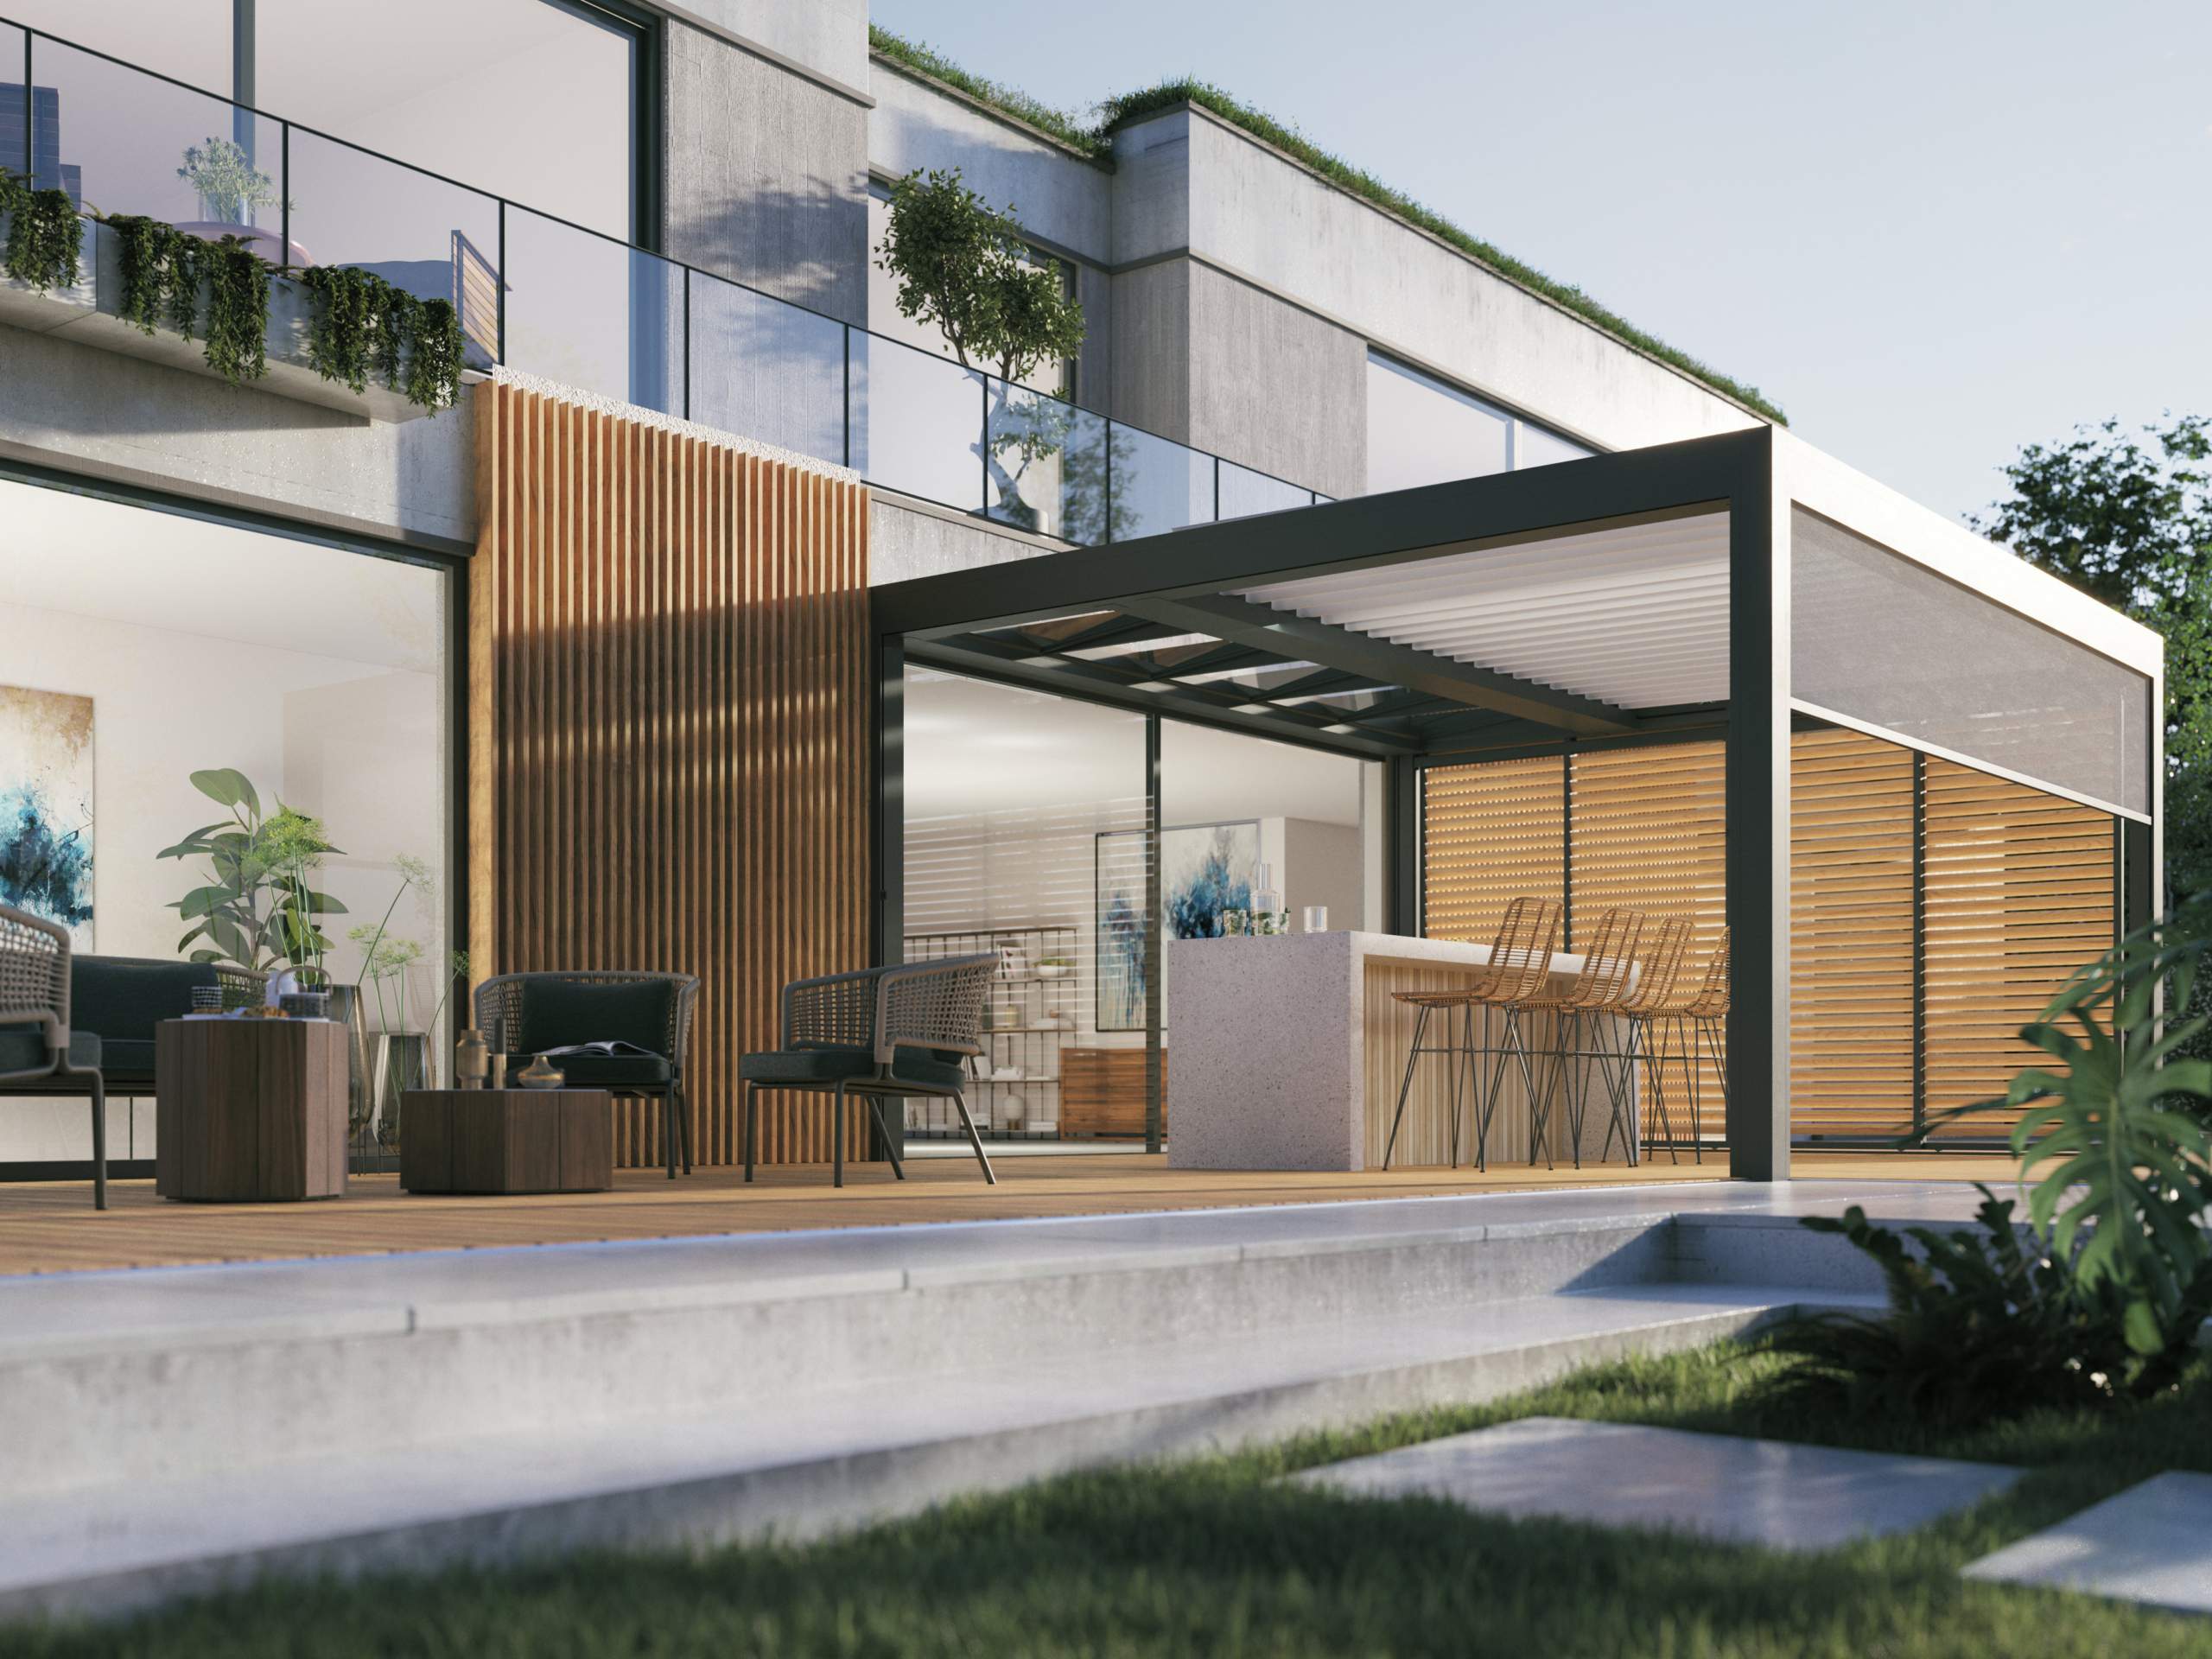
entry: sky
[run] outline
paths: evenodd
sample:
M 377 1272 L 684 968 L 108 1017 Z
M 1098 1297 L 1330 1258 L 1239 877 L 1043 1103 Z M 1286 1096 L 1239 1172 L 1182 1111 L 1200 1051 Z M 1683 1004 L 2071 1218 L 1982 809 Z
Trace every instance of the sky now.
M 2212 410 L 2212 1 L 1878 0 L 1479 4 L 1418 0 L 1116 0 L 1109 5 L 1048 7 L 1011 0 L 872 0 L 874 21 L 978 73 L 1070 111 L 1186 72 L 1213 82 L 1553 277 L 1577 284 L 1644 329 L 1778 402 L 1805 440 L 1948 515 L 1982 510 L 2005 493 L 1999 468 L 2025 443 L 2063 439 L 2080 423 Z

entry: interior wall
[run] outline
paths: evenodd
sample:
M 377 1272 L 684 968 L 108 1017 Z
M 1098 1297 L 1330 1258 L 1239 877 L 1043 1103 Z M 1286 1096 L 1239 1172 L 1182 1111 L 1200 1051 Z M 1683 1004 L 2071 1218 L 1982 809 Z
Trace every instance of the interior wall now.
M 362 950 L 344 937 L 350 925 L 380 915 L 397 889 L 397 857 L 412 855 L 429 867 L 431 888 L 395 915 L 392 931 L 422 945 L 423 958 L 407 976 L 408 1027 L 421 1030 L 438 996 L 437 963 L 449 950 L 442 901 L 448 853 L 444 575 L 432 570 L 26 485 L 0 482 L 0 636 L 10 641 L 0 683 L 92 700 L 92 919 L 86 954 L 175 958 L 186 925 L 172 906 L 203 879 L 200 861 L 158 858 L 161 850 L 225 813 L 189 782 L 193 770 L 234 767 L 252 780 L 267 810 L 282 802 L 320 818 L 342 852 L 328 856 L 316 884 L 348 907 L 325 921 L 334 944 L 327 965 L 341 983 L 359 978 Z M 0 1161 L 88 1158 L 91 1132 L 80 1103 L 66 1098 L 12 1100 L 0 1114 Z M 119 1157 L 152 1154 L 151 1101 L 111 1103 L 111 1144 Z

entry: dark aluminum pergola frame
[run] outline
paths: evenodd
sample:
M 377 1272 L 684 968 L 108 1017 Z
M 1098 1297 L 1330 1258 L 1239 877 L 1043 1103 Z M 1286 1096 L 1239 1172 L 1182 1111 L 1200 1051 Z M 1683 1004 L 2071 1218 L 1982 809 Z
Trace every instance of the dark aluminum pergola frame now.
M 1159 718 L 1174 717 L 1383 762 L 1387 768 L 1389 931 L 1419 928 L 1419 769 L 1432 763 L 1576 747 L 1725 738 L 1726 898 L 1736 990 L 1729 1021 L 1726 1138 L 1735 1178 L 1787 1179 L 1789 1165 L 1789 645 L 1785 499 L 1778 500 L 1775 432 L 1760 429 L 1185 529 L 1137 540 L 925 577 L 874 589 L 871 621 L 877 644 L 874 953 L 879 963 L 898 959 L 903 920 L 902 683 L 910 663 L 1046 690 L 1146 715 L 1152 831 L 1158 836 Z M 1728 700 L 1719 706 L 1633 711 L 1249 602 L 1232 590 L 1715 511 L 1728 513 Z M 1189 684 L 1167 677 L 1273 666 L 1294 677 L 1271 686 Z M 1346 711 L 1282 701 L 1351 690 L 1382 692 L 1370 707 Z M 1195 633 L 1220 642 L 1162 659 L 1142 646 Z M 1160 1088 L 1154 1058 L 1147 1142 L 1158 1149 Z M 1154 959 L 1147 1022 L 1157 1056 L 1159 976 Z M 1128 652 L 1098 659 L 1071 654 L 1101 645 Z M 1054 630 L 1004 632 L 1051 620 Z M 2147 912 L 2147 889 L 2129 909 Z

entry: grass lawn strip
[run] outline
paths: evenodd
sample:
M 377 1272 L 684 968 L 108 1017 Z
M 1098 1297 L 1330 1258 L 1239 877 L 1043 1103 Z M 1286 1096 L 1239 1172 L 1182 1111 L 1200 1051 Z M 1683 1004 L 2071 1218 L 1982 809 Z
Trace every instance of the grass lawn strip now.
M 1745 1390 L 1783 1362 L 1725 1345 L 1686 1355 L 1611 1364 L 1490 1406 L 1435 1410 L 1261 1450 L 1179 1464 L 1083 1473 L 812 1545 L 578 1559 L 512 1569 L 263 1586 L 161 1611 L 124 1627 L 0 1633 L 0 1653 L 13 1656 L 163 1655 L 180 1659 L 413 1654 L 502 1659 L 506 1656 L 1075 1656 L 1618 1655 L 1910 1659 L 2024 1653 L 2054 1659 L 2212 1655 L 2212 1624 L 2082 1596 L 1961 1580 L 1965 1564 L 2167 1468 L 2212 1471 L 2212 1370 L 2200 1361 L 2180 1393 L 2112 1419 L 2029 1418 L 1956 1434 L 1751 1410 Z M 2024 1465 L 2029 1472 L 2012 1491 L 1915 1532 L 1807 1556 L 1561 1522 L 1490 1520 L 1437 1499 L 1361 1500 L 1278 1483 L 1292 1471 L 1540 1413 Z

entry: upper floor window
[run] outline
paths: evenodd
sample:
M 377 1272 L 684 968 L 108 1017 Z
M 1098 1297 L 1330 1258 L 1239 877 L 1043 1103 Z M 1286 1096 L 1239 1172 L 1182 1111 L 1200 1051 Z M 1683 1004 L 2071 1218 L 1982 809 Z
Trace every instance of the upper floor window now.
M 1539 466 L 1592 454 L 1590 448 L 1375 351 L 1369 352 L 1367 491 L 1375 493 Z
M 7 15 L 58 37 L 623 240 L 655 241 L 652 37 L 646 15 L 618 0 L 7 0 Z M 40 145 L 86 180 L 86 197 L 107 207 L 91 181 L 105 155 L 133 137 L 116 130 L 129 99 L 110 93 L 119 71 L 59 48 L 35 55 L 36 109 L 54 130 Z M 187 141 L 233 140 L 262 173 L 278 171 L 264 149 L 275 124 L 239 121 L 232 132 L 187 134 Z M 162 92 L 144 116 L 138 149 L 184 119 L 185 94 Z M 374 215 L 376 202 L 355 200 L 353 213 Z M 175 105 L 176 121 L 155 118 Z

